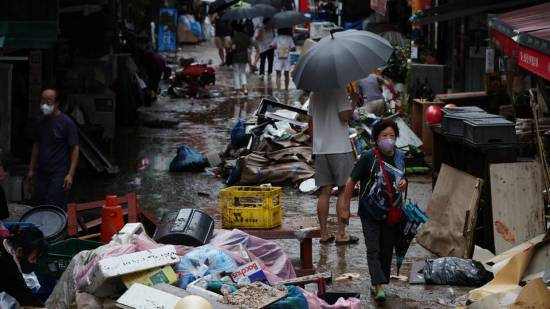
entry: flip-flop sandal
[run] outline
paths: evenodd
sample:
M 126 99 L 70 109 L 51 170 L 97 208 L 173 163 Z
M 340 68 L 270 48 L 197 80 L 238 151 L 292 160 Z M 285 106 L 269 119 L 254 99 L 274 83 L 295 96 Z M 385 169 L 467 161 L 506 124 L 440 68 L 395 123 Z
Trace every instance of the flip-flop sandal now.
M 335 241 L 336 245 L 343 245 L 354 244 L 358 243 L 359 239 L 360 238 L 350 235 L 348 240 L 342 241 Z
M 334 235 L 331 235 L 330 237 L 325 240 L 321 240 L 320 238 L 319 243 L 324 244 L 332 243 L 335 239 Z
M 375 287 L 371 287 L 370 290 L 371 295 L 373 298 L 376 294 L 376 289 Z

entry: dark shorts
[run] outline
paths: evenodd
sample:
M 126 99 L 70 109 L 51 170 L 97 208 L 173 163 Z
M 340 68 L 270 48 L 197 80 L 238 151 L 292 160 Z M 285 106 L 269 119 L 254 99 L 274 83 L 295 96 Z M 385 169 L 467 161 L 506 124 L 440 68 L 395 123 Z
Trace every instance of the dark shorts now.
M 355 160 L 353 152 L 347 152 L 349 153 L 331 154 L 319 154 L 315 155 L 315 180 L 316 186 L 322 187 L 325 186 L 344 186 L 347 180 L 350 176 L 354 166 Z

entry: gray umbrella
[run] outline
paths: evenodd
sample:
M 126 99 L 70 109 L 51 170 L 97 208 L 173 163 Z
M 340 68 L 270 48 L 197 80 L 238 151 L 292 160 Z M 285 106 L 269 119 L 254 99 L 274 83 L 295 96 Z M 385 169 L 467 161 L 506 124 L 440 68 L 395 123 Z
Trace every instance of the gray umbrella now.
M 222 16 L 221 20 L 234 20 L 251 19 L 257 17 L 271 17 L 277 13 L 277 9 L 269 5 L 261 4 L 255 6 L 247 7 L 243 7 L 233 8 L 226 11 Z
M 273 28 L 290 28 L 296 25 L 304 23 L 307 19 L 304 14 L 294 11 L 284 11 L 274 15 L 270 20 L 269 25 Z
M 282 6 L 282 1 L 280 0 L 243 0 L 243 2 L 249 3 L 254 5 L 261 4 L 265 4 L 270 5 L 277 8 L 281 8 Z
M 366 77 L 377 68 L 386 64 L 393 51 L 391 44 L 383 38 L 371 32 L 354 30 L 349 30 L 335 33 L 320 40 L 317 44 L 312 47 L 300 58 L 293 71 L 293 80 L 297 88 L 312 91 L 342 87 L 353 81 Z

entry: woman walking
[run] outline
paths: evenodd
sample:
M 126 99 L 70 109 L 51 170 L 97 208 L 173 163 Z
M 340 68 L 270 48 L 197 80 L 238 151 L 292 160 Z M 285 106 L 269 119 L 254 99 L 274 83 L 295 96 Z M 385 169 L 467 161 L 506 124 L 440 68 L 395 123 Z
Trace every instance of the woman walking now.
M 379 122 L 374 126 L 372 134 L 376 144 L 374 148 L 362 154 L 346 184 L 342 206 L 344 221 L 349 220 L 349 207 L 354 188 L 357 182 L 360 181 L 359 215 L 361 219 L 367 250 L 367 261 L 372 284 L 371 293 L 377 303 L 385 301 L 386 297 L 382 284 L 389 284 L 392 257 L 394 248 L 399 236 L 399 223 L 401 219 L 401 207 L 403 202 L 402 193 L 406 190 L 407 182 L 403 176 L 405 171 L 404 152 L 395 147 L 396 138 L 400 135 L 397 125 L 393 120 L 386 119 Z
M 270 80 L 271 75 L 273 71 L 274 53 L 274 49 L 270 46 L 273 41 L 274 37 L 274 30 L 268 26 L 269 18 L 265 18 L 263 21 L 263 25 L 256 30 L 254 38 L 257 42 L 257 46 L 260 53 L 260 64 L 259 73 L 260 77 L 263 77 L 265 73 L 265 68 L 266 60 L 268 64 L 267 71 L 268 80 Z
M 276 85 L 277 91 L 280 91 L 281 85 L 281 72 L 284 71 L 285 81 L 285 91 L 289 90 L 288 89 L 290 79 L 289 78 L 289 73 L 291 65 L 290 56 L 290 52 L 295 50 L 295 45 L 292 36 L 292 29 L 288 28 L 284 28 L 282 29 L 278 29 L 277 34 L 278 34 L 271 44 L 271 48 L 275 48 L 275 60 L 274 64 L 276 72 Z
M 236 91 L 242 91 L 246 95 L 248 94 L 247 85 L 246 67 L 249 60 L 249 55 L 250 39 L 248 35 L 244 32 L 244 28 L 242 24 L 237 22 L 233 22 L 233 28 L 232 47 L 231 45 L 232 52 L 233 72 L 234 86 Z

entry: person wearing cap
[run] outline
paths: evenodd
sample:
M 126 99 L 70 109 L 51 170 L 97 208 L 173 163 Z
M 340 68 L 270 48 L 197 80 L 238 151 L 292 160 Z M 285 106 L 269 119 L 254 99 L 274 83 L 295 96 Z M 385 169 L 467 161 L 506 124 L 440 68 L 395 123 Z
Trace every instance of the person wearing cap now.
M 378 67 L 375 71 L 365 78 L 362 79 L 357 82 L 358 86 L 359 86 L 360 94 L 363 98 L 363 107 L 366 112 L 380 116 L 384 113 L 386 108 L 385 104 L 385 100 L 381 88 L 383 84 L 389 85 L 389 81 L 385 80 L 382 76 L 382 69 Z
M 77 126 L 71 118 L 60 110 L 56 89 L 46 89 L 42 92 L 41 103 L 41 109 L 44 115 L 37 124 L 34 144 L 32 150 L 31 160 L 26 180 L 33 185 L 33 199 L 36 205 L 53 205 L 65 208 L 67 203 L 67 195 L 72 186 L 79 155 L 78 134 Z

